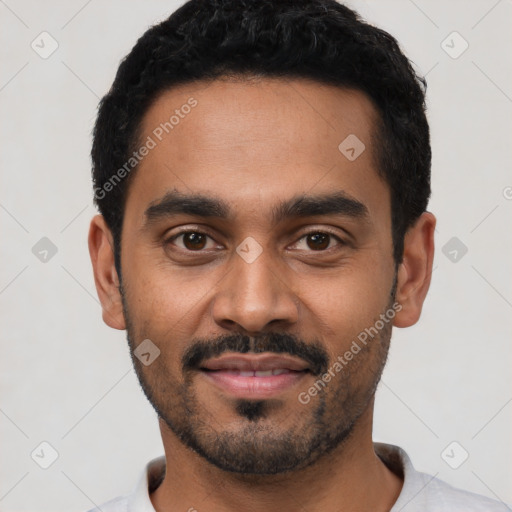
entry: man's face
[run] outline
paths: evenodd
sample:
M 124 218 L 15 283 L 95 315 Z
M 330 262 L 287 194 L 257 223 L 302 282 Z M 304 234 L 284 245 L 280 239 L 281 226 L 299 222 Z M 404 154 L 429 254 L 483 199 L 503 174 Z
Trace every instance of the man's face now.
M 267 79 L 254 83 L 221 81 L 177 87 L 161 95 L 144 116 L 140 141 L 145 144 L 150 136 L 156 144 L 141 161 L 128 191 L 122 235 L 121 258 L 124 316 L 132 350 L 148 338 L 161 352 L 148 367 L 133 358 L 142 387 L 165 426 L 190 447 L 222 469 L 245 473 L 271 474 L 307 466 L 340 444 L 370 412 L 375 389 L 385 362 L 392 327 L 388 313 L 393 303 L 395 265 L 392 256 L 390 197 L 388 186 L 377 174 L 372 135 L 376 112 L 363 94 L 301 80 L 285 81 Z M 178 109 L 181 115 L 168 133 L 159 129 Z M 180 108 L 192 98 L 198 102 L 193 108 Z M 374 334 L 361 342 L 366 328 Z M 342 369 L 334 363 L 343 357 Z M 352 350 L 351 361 L 343 355 Z

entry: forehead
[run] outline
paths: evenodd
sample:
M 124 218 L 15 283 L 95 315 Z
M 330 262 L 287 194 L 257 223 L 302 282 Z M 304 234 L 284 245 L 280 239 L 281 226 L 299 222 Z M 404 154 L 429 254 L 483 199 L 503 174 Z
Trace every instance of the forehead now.
M 146 112 L 141 125 L 140 145 L 153 146 L 140 162 L 128 192 L 126 212 L 130 203 L 141 208 L 162 197 L 170 190 L 211 194 L 248 209 L 252 204 L 255 210 L 273 198 L 283 199 L 310 191 L 322 193 L 340 190 L 364 202 L 365 196 L 379 194 L 382 200 L 388 199 L 387 187 L 377 174 L 374 158 L 373 131 L 377 114 L 370 100 L 361 92 L 322 84 L 306 80 L 265 79 L 255 80 L 216 80 L 209 83 L 199 82 L 173 88 L 161 94 Z

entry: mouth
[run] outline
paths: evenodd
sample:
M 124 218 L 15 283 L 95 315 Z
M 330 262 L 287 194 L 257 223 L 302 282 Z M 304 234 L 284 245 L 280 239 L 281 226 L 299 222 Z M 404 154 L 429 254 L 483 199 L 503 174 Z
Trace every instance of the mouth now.
M 200 368 L 201 374 L 220 391 L 236 398 L 245 398 L 258 399 L 269 398 L 290 389 L 311 372 L 306 362 L 298 358 L 286 355 L 266 354 L 251 355 L 247 354 L 227 354 L 220 357 L 205 361 Z

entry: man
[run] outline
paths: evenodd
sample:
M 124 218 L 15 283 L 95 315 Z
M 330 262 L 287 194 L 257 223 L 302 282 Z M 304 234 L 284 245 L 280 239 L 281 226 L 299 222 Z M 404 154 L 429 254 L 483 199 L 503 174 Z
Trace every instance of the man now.
M 392 327 L 407 327 L 417 323 L 429 287 L 433 261 L 435 217 L 426 210 L 430 192 L 431 155 L 422 81 L 390 35 L 361 21 L 354 12 L 332 0 L 190 0 L 166 21 L 146 31 L 120 66 L 112 88 L 100 104 L 92 151 L 95 200 L 101 213 L 90 222 L 89 247 L 105 323 L 116 329 L 126 329 L 134 366 L 144 392 L 157 413 L 166 456 L 149 462 L 133 494 L 102 505 L 102 511 L 325 511 L 505 511 L 505 505 L 452 487 L 436 479 L 415 471 L 403 449 L 371 442 L 374 395 L 387 357 Z

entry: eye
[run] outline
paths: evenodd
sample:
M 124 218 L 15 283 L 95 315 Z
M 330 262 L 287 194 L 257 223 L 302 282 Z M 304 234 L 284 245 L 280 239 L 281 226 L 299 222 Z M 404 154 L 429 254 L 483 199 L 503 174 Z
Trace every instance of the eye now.
M 215 247 L 215 244 L 213 242 L 208 248 L 208 241 L 214 242 L 212 238 L 206 234 L 198 231 L 183 231 L 175 235 L 168 239 L 166 243 L 171 243 L 183 249 L 190 251 L 200 251 L 204 249 L 210 249 Z M 181 243 L 175 243 L 176 241 L 181 239 Z
M 326 232 L 318 231 L 314 231 L 316 232 L 311 232 L 301 237 L 297 243 L 295 244 L 295 248 L 302 250 L 324 251 L 328 249 L 332 248 L 331 242 L 336 241 L 338 242 L 338 245 L 345 245 L 343 241 L 337 236 L 333 234 Z M 303 243 L 301 248 L 301 241 L 305 242 L 305 248 Z

